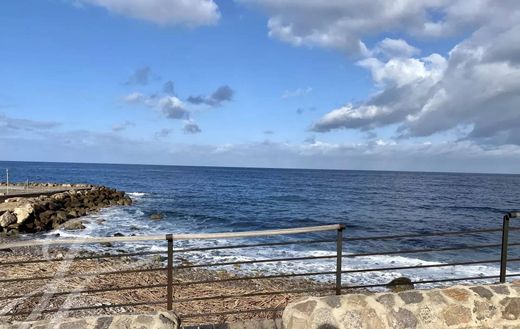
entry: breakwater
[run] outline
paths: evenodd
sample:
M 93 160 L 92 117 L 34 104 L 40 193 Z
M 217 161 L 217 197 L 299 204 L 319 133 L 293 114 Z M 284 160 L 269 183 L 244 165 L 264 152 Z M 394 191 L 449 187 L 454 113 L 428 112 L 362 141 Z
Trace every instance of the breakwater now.
M 30 183 L 30 189 L 21 189 L 22 184 L 12 185 L 15 192 L 17 187 L 21 190 L 17 195 L 6 198 L 0 205 L 0 231 L 8 235 L 24 232 L 28 233 L 46 231 L 64 226 L 64 225 L 71 229 L 82 229 L 81 221 L 69 223 L 70 220 L 96 212 L 103 208 L 113 206 L 126 206 L 132 204 L 132 200 L 122 191 L 103 186 L 80 184 L 46 184 Z

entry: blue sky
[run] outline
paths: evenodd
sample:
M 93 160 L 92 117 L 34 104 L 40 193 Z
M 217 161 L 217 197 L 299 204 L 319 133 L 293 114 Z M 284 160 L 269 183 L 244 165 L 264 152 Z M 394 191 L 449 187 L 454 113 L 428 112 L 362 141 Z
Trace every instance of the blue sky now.
M 495 6 L 483 1 L 470 9 L 462 0 L 433 5 L 418 0 L 412 9 L 387 8 L 378 1 L 333 1 L 251 0 L 229 1 L 127 0 L 29 0 L 3 2 L 0 6 L 0 158 L 4 160 L 96 162 L 316 168 L 505 172 L 518 172 L 520 152 L 514 128 L 520 121 L 516 91 L 520 89 L 518 79 L 517 18 L 518 6 L 513 2 Z M 504 40 L 492 46 L 491 40 Z M 485 55 L 473 56 L 479 50 Z

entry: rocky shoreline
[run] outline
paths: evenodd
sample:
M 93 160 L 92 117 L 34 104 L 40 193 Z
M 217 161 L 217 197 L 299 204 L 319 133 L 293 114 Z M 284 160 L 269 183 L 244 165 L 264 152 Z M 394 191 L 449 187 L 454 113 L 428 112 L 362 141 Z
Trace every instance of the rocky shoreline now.
M 114 206 L 127 206 L 132 204 L 131 198 L 121 191 L 103 186 L 79 184 L 29 183 L 32 188 L 41 189 L 42 195 L 30 197 L 20 196 L 8 198 L 0 205 L 0 232 L 7 235 L 14 235 L 18 233 L 31 233 L 51 230 L 61 227 L 71 220 L 96 212 L 103 208 Z M 81 222 L 76 222 L 76 225 L 68 225 L 72 228 L 81 228 Z M 60 192 L 52 193 L 49 187 L 56 189 L 61 188 Z

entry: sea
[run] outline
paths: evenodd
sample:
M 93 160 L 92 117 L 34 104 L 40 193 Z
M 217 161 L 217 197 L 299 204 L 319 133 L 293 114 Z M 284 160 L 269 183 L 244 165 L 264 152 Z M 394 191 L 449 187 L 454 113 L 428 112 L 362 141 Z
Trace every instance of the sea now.
M 379 253 L 417 249 L 430 249 L 500 244 L 501 232 L 449 236 L 375 240 L 347 239 L 389 235 L 418 234 L 501 228 L 503 214 L 520 208 L 520 175 L 416 172 L 239 168 L 139 165 L 21 162 L 0 162 L 0 182 L 5 180 L 3 168 L 8 168 L 11 181 L 82 183 L 101 184 L 125 191 L 134 201 L 133 206 L 108 208 L 84 218 L 86 229 L 79 231 L 57 231 L 21 236 L 26 239 L 66 237 L 129 235 L 154 235 L 172 233 L 236 232 L 314 226 L 339 223 L 345 225 L 343 253 L 347 256 L 360 253 Z M 429 265 L 485 260 L 496 261 L 500 260 L 500 246 L 482 248 L 433 252 L 344 257 L 343 270 Z M 335 255 L 336 244 L 329 243 L 230 249 L 195 252 L 183 255 L 183 260 L 198 264 L 229 261 Z M 497 262 L 462 266 L 445 266 L 422 269 L 394 270 L 344 274 L 343 283 L 349 285 L 380 284 L 404 276 L 416 281 L 498 275 L 499 266 Z M 230 267 L 229 271 L 280 273 L 335 271 L 336 259 L 324 259 L 252 264 Z M 266 237 L 231 240 L 187 241 L 176 242 L 176 248 L 336 238 L 336 231 L 296 236 Z M 141 243 L 117 246 L 131 250 L 163 250 L 166 245 Z M 520 244 L 520 231 L 511 231 L 509 239 L 512 244 Z M 511 259 L 520 258 L 520 247 L 511 246 L 509 252 Z M 508 266 L 509 273 L 520 273 L 520 262 L 512 262 Z M 150 215 L 158 213 L 164 215 L 162 220 L 151 220 Z M 333 276 L 316 276 L 316 280 L 331 281 Z M 513 219 L 510 226 L 520 227 L 520 218 L 517 225 Z

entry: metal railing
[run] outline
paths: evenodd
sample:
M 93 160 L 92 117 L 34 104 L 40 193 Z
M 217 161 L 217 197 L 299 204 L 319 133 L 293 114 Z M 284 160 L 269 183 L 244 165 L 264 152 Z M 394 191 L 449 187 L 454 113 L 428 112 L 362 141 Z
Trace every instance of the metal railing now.
M 33 282 L 42 282 L 50 280 L 79 279 L 126 274 L 166 273 L 166 282 L 147 285 L 136 285 L 91 289 L 75 289 L 53 292 L 46 291 L 4 295 L 0 296 L 0 301 L 11 301 L 19 299 L 68 296 L 153 289 L 166 289 L 166 298 L 161 300 L 151 300 L 105 305 L 91 305 L 68 307 L 46 308 L 39 310 L 37 315 L 60 312 L 68 312 L 149 305 L 165 305 L 167 310 L 174 310 L 174 304 L 236 298 L 330 292 L 341 293 L 341 254 L 343 225 L 336 224 L 322 226 L 288 229 L 227 233 L 193 234 L 173 234 L 150 236 L 63 239 L 28 241 L 21 241 L 0 245 L 0 250 L 5 249 L 44 247 L 69 245 L 82 246 L 93 244 L 150 242 L 167 241 L 167 251 L 147 251 L 81 256 L 77 255 L 37 259 L 6 261 L 0 262 L 0 268 L 7 266 L 24 266 L 32 264 L 53 263 L 71 261 L 100 260 L 127 257 L 140 257 L 154 255 L 166 255 L 166 266 L 80 273 L 59 273 L 41 276 L 5 277 L 0 279 L 0 284 L 7 284 Z M 236 249 L 312 244 L 320 244 L 332 242 L 339 248 L 335 254 L 324 256 L 286 257 L 194 264 L 182 264 L 174 266 L 175 257 L 189 253 Z M 184 269 L 208 268 L 222 266 L 316 260 L 335 259 L 338 265 L 336 271 L 323 271 L 258 275 L 247 275 L 222 278 L 206 278 L 175 283 L 175 272 Z M 189 298 L 174 298 L 175 289 L 187 286 L 229 283 L 241 281 L 249 281 L 312 277 L 323 275 L 336 275 L 336 283 L 335 287 L 323 286 L 301 289 L 285 289 L 274 291 L 255 291 L 238 295 L 230 294 L 207 296 L 197 296 Z M 336 239 L 307 239 L 276 242 L 233 244 L 205 247 L 181 248 L 174 249 L 174 242 L 204 240 L 270 237 L 326 232 L 337 231 Z M 282 308 L 260 308 L 241 310 L 228 310 L 221 312 L 188 313 L 180 314 L 183 319 L 205 316 L 218 316 L 245 313 L 254 313 L 263 312 L 278 313 L 284 309 Z M 24 309 L 5 312 L 0 315 L 12 317 L 35 315 L 34 307 L 28 307 Z
M 520 258 L 516 258 L 508 259 L 508 249 L 511 247 L 520 246 L 520 242 L 509 243 L 510 232 L 515 231 L 520 231 L 520 227 L 509 227 L 509 222 L 511 218 L 516 218 L 520 217 L 520 212 L 509 212 L 503 218 L 503 224 L 502 228 L 496 228 L 456 231 L 432 232 L 428 233 L 374 236 L 350 238 L 343 239 L 345 243 L 373 241 L 440 237 L 453 236 L 480 235 L 490 233 L 502 233 L 502 239 L 500 243 L 467 245 L 450 247 L 407 249 L 403 249 L 392 251 L 355 253 L 344 256 L 344 258 L 354 258 L 372 256 L 404 255 L 415 254 L 440 253 L 450 251 L 454 251 L 475 250 L 493 248 L 500 248 L 502 257 L 495 259 L 476 260 L 457 262 L 450 262 L 435 264 L 368 268 L 349 270 L 342 270 L 342 274 L 411 270 L 441 268 L 472 265 L 489 264 L 500 264 L 500 273 L 496 275 L 462 276 L 458 277 L 410 281 L 410 284 L 428 284 L 498 279 L 500 283 L 504 283 L 507 277 L 519 277 L 520 273 L 515 273 L 507 274 L 507 267 L 508 263 L 519 262 Z M 389 282 L 385 283 L 343 286 L 343 289 L 357 289 L 366 288 L 389 287 Z
M 166 255 L 166 265 L 114 270 L 79 273 L 60 272 L 49 275 L 29 275 L 0 278 L 0 285 L 45 282 L 50 280 L 83 279 L 132 274 L 137 276 L 156 273 L 161 280 L 146 284 L 135 284 L 122 286 L 52 291 L 33 291 L 26 293 L 16 293 L 0 286 L 0 302 L 13 302 L 36 298 L 87 295 L 145 290 L 165 290 L 166 296 L 162 299 L 131 301 L 121 303 L 65 307 L 29 306 L 8 310 L 0 315 L 12 317 L 40 314 L 143 306 L 164 305 L 167 310 L 177 310 L 176 305 L 269 296 L 334 293 L 338 295 L 346 291 L 384 287 L 388 286 L 388 282 L 369 284 L 348 284 L 351 275 L 364 273 L 426 269 L 483 264 L 498 264 L 501 272 L 496 275 L 462 276 L 446 278 L 414 280 L 411 284 L 426 284 L 497 279 L 505 283 L 506 278 L 520 276 L 520 273 L 507 273 L 507 263 L 520 262 L 520 258 L 508 258 L 508 248 L 520 246 L 520 242 L 509 243 L 510 233 L 520 228 L 510 227 L 510 219 L 520 217 L 520 213 L 509 213 L 504 216 L 502 228 L 489 228 L 473 230 L 431 232 L 427 233 L 356 237 L 344 236 L 345 226 L 340 224 L 290 229 L 225 233 L 191 234 L 173 234 L 150 236 L 139 236 L 21 241 L 0 245 L 0 250 L 7 249 L 72 245 L 79 246 L 108 243 L 166 242 L 166 250 L 129 251 L 113 254 L 68 255 L 41 259 L 5 260 L 0 263 L 0 272 L 5 267 L 60 263 L 65 262 L 98 261 L 111 259 Z M 472 260 L 419 265 L 347 269 L 352 259 L 365 257 L 439 253 L 466 250 L 501 248 L 501 259 Z M 481 235 L 490 233 L 501 233 L 502 240 L 495 243 L 451 246 L 436 248 L 409 248 L 396 250 L 344 253 L 345 248 L 357 243 L 439 237 L 455 237 L 467 235 Z M 219 252 L 229 250 L 241 250 L 304 245 L 324 244 L 329 246 L 327 254 L 292 257 L 271 257 L 240 260 L 229 260 L 198 263 L 178 263 L 182 255 L 193 253 Z M 223 277 L 197 277 L 184 281 L 176 280 L 180 270 L 210 269 L 217 267 L 250 265 L 254 264 L 320 261 L 332 261 L 329 270 L 298 272 L 264 273 L 260 275 L 248 273 Z M 240 282 L 258 282 L 264 280 L 289 280 L 282 282 L 282 289 L 258 290 L 252 288 L 246 292 L 209 295 L 199 294 L 175 297 L 176 293 L 187 287 L 233 284 Z M 318 234 L 318 237 L 269 242 L 252 242 L 207 246 L 190 246 L 186 248 L 175 248 L 175 243 L 223 239 L 288 237 L 301 234 Z M 185 312 L 180 314 L 183 319 L 250 313 L 279 314 L 284 307 L 269 307 L 238 309 L 232 307 L 221 311 Z M 329 277 L 326 283 L 293 288 L 288 286 L 296 279 L 306 279 L 315 277 Z M 332 232 L 336 232 L 334 236 L 326 236 Z

